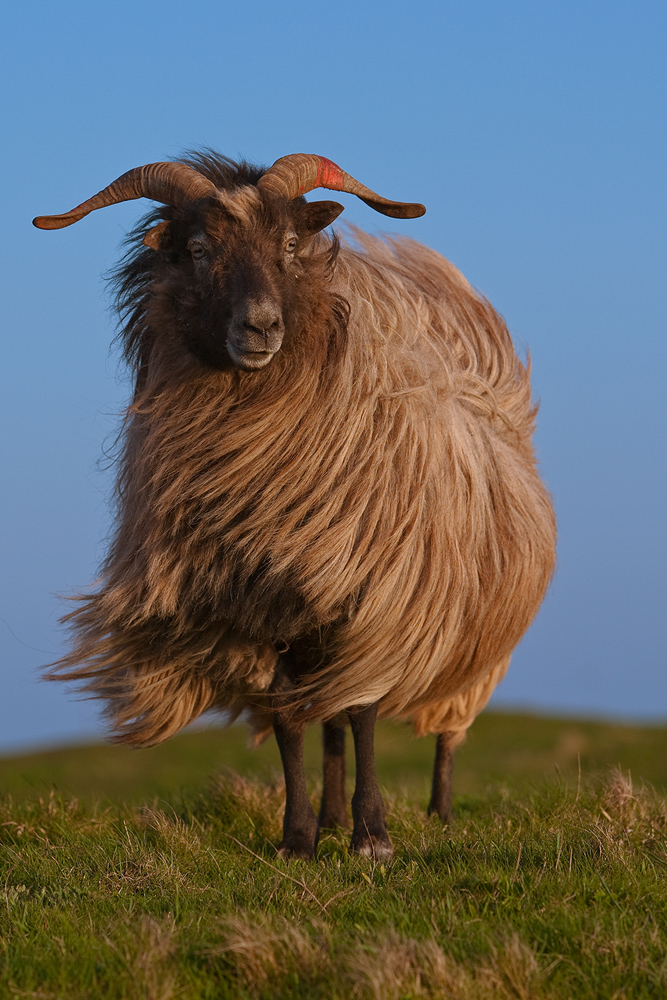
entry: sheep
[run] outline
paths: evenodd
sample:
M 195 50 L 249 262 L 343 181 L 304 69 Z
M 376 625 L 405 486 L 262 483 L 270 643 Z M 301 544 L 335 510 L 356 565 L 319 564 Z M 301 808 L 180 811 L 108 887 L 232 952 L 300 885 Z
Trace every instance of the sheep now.
M 406 238 L 375 238 L 356 230 L 345 246 L 324 232 L 343 210 L 335 201 L 306 202 L 302 195 L 319 187 L 354 193 L 373 209 L 394 218 L 417 218 L 425 207 L 382 199 L 324 157 L 301 153 L 280 158 L 267 171 L 205 151 L 174 162 L 137 167 L 67 214 L 34 219 L 39 229 L 63 228 L 104 206 L 144 196 L 163 205 L 141 221 L 116 276 L 125 357 L 134 374 L 134 394 L 124 417 L 117 489 L 117 524 L 97 587 L 66 618 L 73 632 L 74 648 L 50 669 L 51 678 L 73 680 L 104 701 L 115 738 L 140 747 L 162 742 L 208 708 L 248 717 L 257 736 L 274 729 L 283 764 L 287 793 L 280 856 L 313 858 L 320 825 L 307 796 L 302 755 L 304 727 L 311 722 L 325 723 L 325 786 L 321 824 L 340 814 L 340 725 L 350 722 L 357 764 L 351 850 L 385 859 L 393 853 L 375 770 L 373 743 L 377 715 L 411 720 L 418 733 L 439 733 L 431 809 L 447 816 L 451 750 L 508 666 L 509 656 L 535 615 L 554 569 L 555 526 L 551 500 L 539 476 L 531 443 L 535 417 L 527 367 L 518 359 L 503 321 L 454 266 L 436 252 Z

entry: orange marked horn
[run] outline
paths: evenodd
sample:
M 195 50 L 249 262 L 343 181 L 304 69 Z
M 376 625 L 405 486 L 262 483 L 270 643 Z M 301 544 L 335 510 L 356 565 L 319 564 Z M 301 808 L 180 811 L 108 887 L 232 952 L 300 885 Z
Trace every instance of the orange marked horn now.
M 376 211 L 394 218 L 416 218 L 425 214 L 426 209 L 422 204 L 391 201 L 382 197 L 363 185 L 332 161 L 314 154 L 292 154 L 279 158 L 260 178 L 257 183 L 259 190 L 290 201 L 316 188 L 325 188 L 354 194 Z

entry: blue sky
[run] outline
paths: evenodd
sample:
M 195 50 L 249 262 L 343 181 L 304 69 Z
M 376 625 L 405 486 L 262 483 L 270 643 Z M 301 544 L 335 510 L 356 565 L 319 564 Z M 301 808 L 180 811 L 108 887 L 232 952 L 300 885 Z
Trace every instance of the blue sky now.
M 320 152 L 387 197 L 425 202 L 428 215 L 399 227 L 447 255 L 505 316 L 520 348 L 532 351 L 534 392 L 542 400 L 536 446 L 560 519 L 559 569 L 551 591 L 495 699 L 496 704 L 640 718 L 667 717 L 667 632 L 665 608 L 665 312 L 665 139 L 667 11 L 660 3 L 413 2 L 313 4 L 125 2 L 87 6 L 66 1 L 57 5 L 27 2 L 4 13 L 0 57 L 3 98 L 3 364 L 0 368 L 0 685 L 0 750 L 100 733 L 96 705 L 78 702 L 58 685 L 38 684 L 38 668 L 64 649 L 57 597 L 87 587 L 104 550 L 112 475 L 98 460 L 110 443 L 128 389 L 110 346 L 115 328 L 101 275 L 115 263 L 123 235 L 143 209 L 136 202 L 107 209 L 58 234 L 38 232 L 29 225 L 33 215 L 66 211 L 128 169 L 203 144 L 265 164 L 288 152 Z M 343 218 L 375 231 L 388 223 L 355 199 L 341 196 L 347 207 Z

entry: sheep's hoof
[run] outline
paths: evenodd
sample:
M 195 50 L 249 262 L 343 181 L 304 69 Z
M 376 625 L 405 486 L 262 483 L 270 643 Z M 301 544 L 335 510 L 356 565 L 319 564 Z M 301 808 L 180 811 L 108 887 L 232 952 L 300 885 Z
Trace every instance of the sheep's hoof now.
M 388 834 L 384 832 L 373 835 L 364 830 L 362 835 L 353 834 L 350 849 L 353 852 L 369 858 L 377 862 L 389 861 L 393 857 L 394 849 Z
M 277 853 L 283 860 L 287 861 L 295 859 L 312 860 L 315 854 L 316 842 L 313 842 L 312 838 L 297 834 L 284 839 L 277 848 Z

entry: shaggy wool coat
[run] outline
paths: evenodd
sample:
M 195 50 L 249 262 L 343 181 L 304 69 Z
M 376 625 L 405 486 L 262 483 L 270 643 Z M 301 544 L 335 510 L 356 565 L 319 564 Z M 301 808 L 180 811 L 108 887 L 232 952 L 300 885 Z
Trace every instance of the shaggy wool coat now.
M 340 249 L 330 274 L 331 302 L 346 303 L 350 314 L 328 316 L 329 305 L 261 372 L 209 370 L 187 353 L 174 323 L 168 281 L 151 289 L 147 305 L 148 355 L 125 419 L 115 536 L 97 587 L 69 617 L 75 639 L 72 651 L 55 669 L 55 675 L 79 681 L 105 700 L 115 737 L 139 746 L 161 742 L 209 707 L 234 715 L 247 708 L 260 734 L 269 724 L 269 694 L 281 657 L 289 654 L 298 667 L 292 705 L 310 721 L 330 720 L 347 707 L 379 702 L 380 715 L 412 719 L 418 732 L 464 731 L 488 698 L 541 603 L 554 566 L 555 525 L 550 499 L 538 474 L 531 442 L 535 416 L 527 368 L 518 358 L 503 320 L 451 264 L 433 251 L 406 239 L 377 239 L 355 232 L 355 242 Z M 316 247 L 326 252 L 329 237 L 320 236 Z

